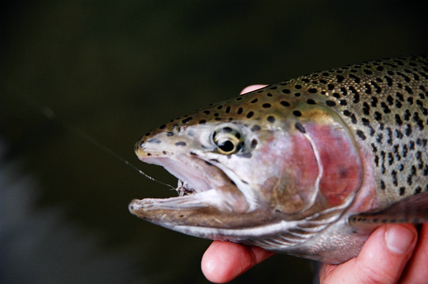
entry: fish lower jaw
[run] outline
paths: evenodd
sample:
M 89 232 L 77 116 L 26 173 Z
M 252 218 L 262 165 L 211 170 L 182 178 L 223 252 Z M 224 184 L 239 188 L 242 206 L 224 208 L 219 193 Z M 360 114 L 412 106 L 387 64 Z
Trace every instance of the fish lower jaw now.
M 245 213 L 248 209 L 249 205 L 243 197 L 239 198 L 230 193 L 215 189 L 210 189 L 203 191 L 194 191 L 191 193 L 181 195 L 176 197 L 166 198 L 147 198 L 139 200 L 135 198 L 129 205 L 129 209 L 131 213 L 140 217 L 140 215 L 147 215 L 143 213 L 148 212 L 147 216 L 151 215 L 148 211 L 156 211 L 158 210 L 173 211 L 207 208 L 214 208 L 220 211 L 227 212 Z M 186 189 L 180 189 L 181 191 Z

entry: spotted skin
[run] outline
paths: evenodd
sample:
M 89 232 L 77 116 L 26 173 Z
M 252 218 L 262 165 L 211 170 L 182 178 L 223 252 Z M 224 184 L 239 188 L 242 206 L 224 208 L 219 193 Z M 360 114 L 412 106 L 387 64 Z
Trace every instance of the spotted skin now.
M 169 201 L 132 201 L 130 211 L 140 217 L 169 228 L 196 236 L 240 242 L 331 263 L 340 263 L 356 255 L 373 227 L 360 230 L 359 220 L 394 222 L 403 210 L 409 212 L 399 222 L 422 222 L 428 218 L 426 210 L 412 210 L 411 207 L 428 207 L 428 157 L 428 56 L 414 56 L 373 61 L 319 72 L 275 84 L 207 107 L 173 120 L 144 135 L 135 145 L 135 151 L 142 161 L 150 162 L 152 158 L 163 159 L 181 155 L 184 159 L 196 157 L 205 159 L 205 168 L 195 163 L 192 168 L 207 172 L 206 183 L 211 185 L 216 180 L 222 180 L 219 185 L 225 194 L 235 194 L 232 213 L 206 201 L 210 209 L 217 208 L 215 213 L 203 208 L 193 209 L 194 203 L 187 205 L 185 214 L 175 215 L 183 208 L 166 205 Z M 296 161 L 296 170 L 292 173 L 293 164 L 287 164 L 285 173 L 287 182 L 293 184 L 278 194 L 278 176 L 272 193 L 266 182 L 259 188 L 258 177 L 282 165 L 268 159 L 258 162 L 264 155 L 272 155 L 270 149 L 284 146 L 283 137 L 273 133 L 286 133 L 288 143 L 294 141 L 293 148 L 285 148 L 284 158 Z M 210 135 L 215 138 L 212 130 L 223 125 L 236 125 L 239 129 L 218 136 L 220 141 L 231 132 L 234 143 L 225 142 L 214 149 L 201 138 Z M 276 224 L 282 220 L 296 221 L 295 227 L 264 234 L 264 223 Z M 223 165 L 230 162 L 236 173 L 241 166 L 255 172 L 241 174 L 240 181 L 230 175 Z M 402 201 L 402 205 L 385 211 L 391 218 L 368 213 L 363 218 L 356 214 L 390 207 Z M 312 180 L 315 185 L 311 190 L 304 188 L 302 178 Z M 245 194 L 245 185 L 251 185 L 259 191 Z M 307 152 L 307 155 L 291 156 L 300 151 Z M 255 233 L 248 228 L 258 227 L 263 228 Z M 158 162 L 153 162 L 164 166 L 169 170 L 174 167 Z M 296 187 L 303 192 L 293 196 Z M 266 167 L 257 172 L 252 167 Z M 192 184 L 192 194 L 199 190 Z M 414 201 L 410 198 L 417 195 L 419 200 Z M 190 224 L 191 229 L 182 229 Z M 219 225 L 211 219 L 218 220 Z
M 165 129 L 172 129 L 176 127 L 184 127 L 191 121 L 201 124 L 211 120 L 222 122 L 240 121 L 251 126 L 255 132 L 265 122 L 275 126 L 282 116 L 290 113 L 298 119 L 304 111 L 299 103 L 303 102 L 309 105 L 324 105 L 335 110 L 355 133 L 356 137 L 370 147 L 374 156 L 376 182 L 384 200 L 397 200 L 424 191 L 428 191 L 428 151 L 427 144 L 428 138 L 428 69 L 428 56 L 415 56 L 411 57 L 373 61 L 320 72 L 272 85 L 260 90 L 217 104 L 211 104 L 209 108 L 174 120 L 145 135 L 149 136 Z M 297 123 L 296 128 L 304 132 L 302 125 Z M 144 136 L 136 145 L 136 147 L 144 141 Z

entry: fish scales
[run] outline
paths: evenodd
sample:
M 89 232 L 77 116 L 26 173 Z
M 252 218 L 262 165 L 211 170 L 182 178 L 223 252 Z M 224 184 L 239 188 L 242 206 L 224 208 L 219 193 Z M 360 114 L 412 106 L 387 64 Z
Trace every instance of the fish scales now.
M 318 72 L 272 85 L 207 107 L 173 120 L 146 134 L 136 143 L 135 150 L 140 160 L 162 166 L 179 178 L 178 196 L 166 199 L 152 199 L 134 200 L 129 206 L 131 213 L 156 224 L 184 233 L 200 237 L 238 242 L 262 247 L 271 250 L 331 263 L 340 263 L 356 256 L 367 237 L 376 227 L 386 222 L 423 222 L 428 220 L 428 153 L 427 148 L 428 128 L 428 56 L 413 56 L 379 60 Z
M 428 58 L 423 56 L 374 61 L 335 69 L 325 72 L 316 73 L 286 82 L 289 89 L 297 89 L 294 94 L 303 92 L 319 93 L 325 96 L 326 100 L 321 102 L 336 110 L 353 130 L 357 137 L 362 140 L 372 149 L 376 175 L 376 181 L 384 200 L 388 203 L 428 189 L 428 153 L 427 144 L 428 130 L 426 126 L 428 122 Z

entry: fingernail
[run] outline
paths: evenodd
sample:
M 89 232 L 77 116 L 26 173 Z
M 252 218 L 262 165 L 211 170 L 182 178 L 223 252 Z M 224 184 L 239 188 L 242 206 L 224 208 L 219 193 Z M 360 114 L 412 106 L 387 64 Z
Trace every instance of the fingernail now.
M 399 225 L 394 225 L 388 227 L 385 233 L 385 241 L 388 249 L 392 252 L 398 254 L 402 254 L 407 252 L 415 237 L 413 232 L 408 229 L 407 227 Z

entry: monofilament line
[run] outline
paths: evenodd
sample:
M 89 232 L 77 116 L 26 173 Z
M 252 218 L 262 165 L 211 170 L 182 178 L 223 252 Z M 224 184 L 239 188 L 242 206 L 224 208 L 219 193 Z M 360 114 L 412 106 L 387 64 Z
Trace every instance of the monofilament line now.
M 46 117 L 50 119 L 54 120 L 59 123 L 64 127 L 79 136 L 86 141 L 94 146 L 98 147 L 118 160 L 124 163 L 135 170 L 140 174 L 152 181 L 156 182 L 160 184 L 171 188 L 175 190 L 176 188 L 169 184 L 160 181 L 148 175 L 125 159 L 120 156 L 112 150 L 99 142 L 79 128 L 57 116 L 53 110 L 47 106 L 30 97 L 23 95 L 18 96 L 30 106 L 39 111 Z

